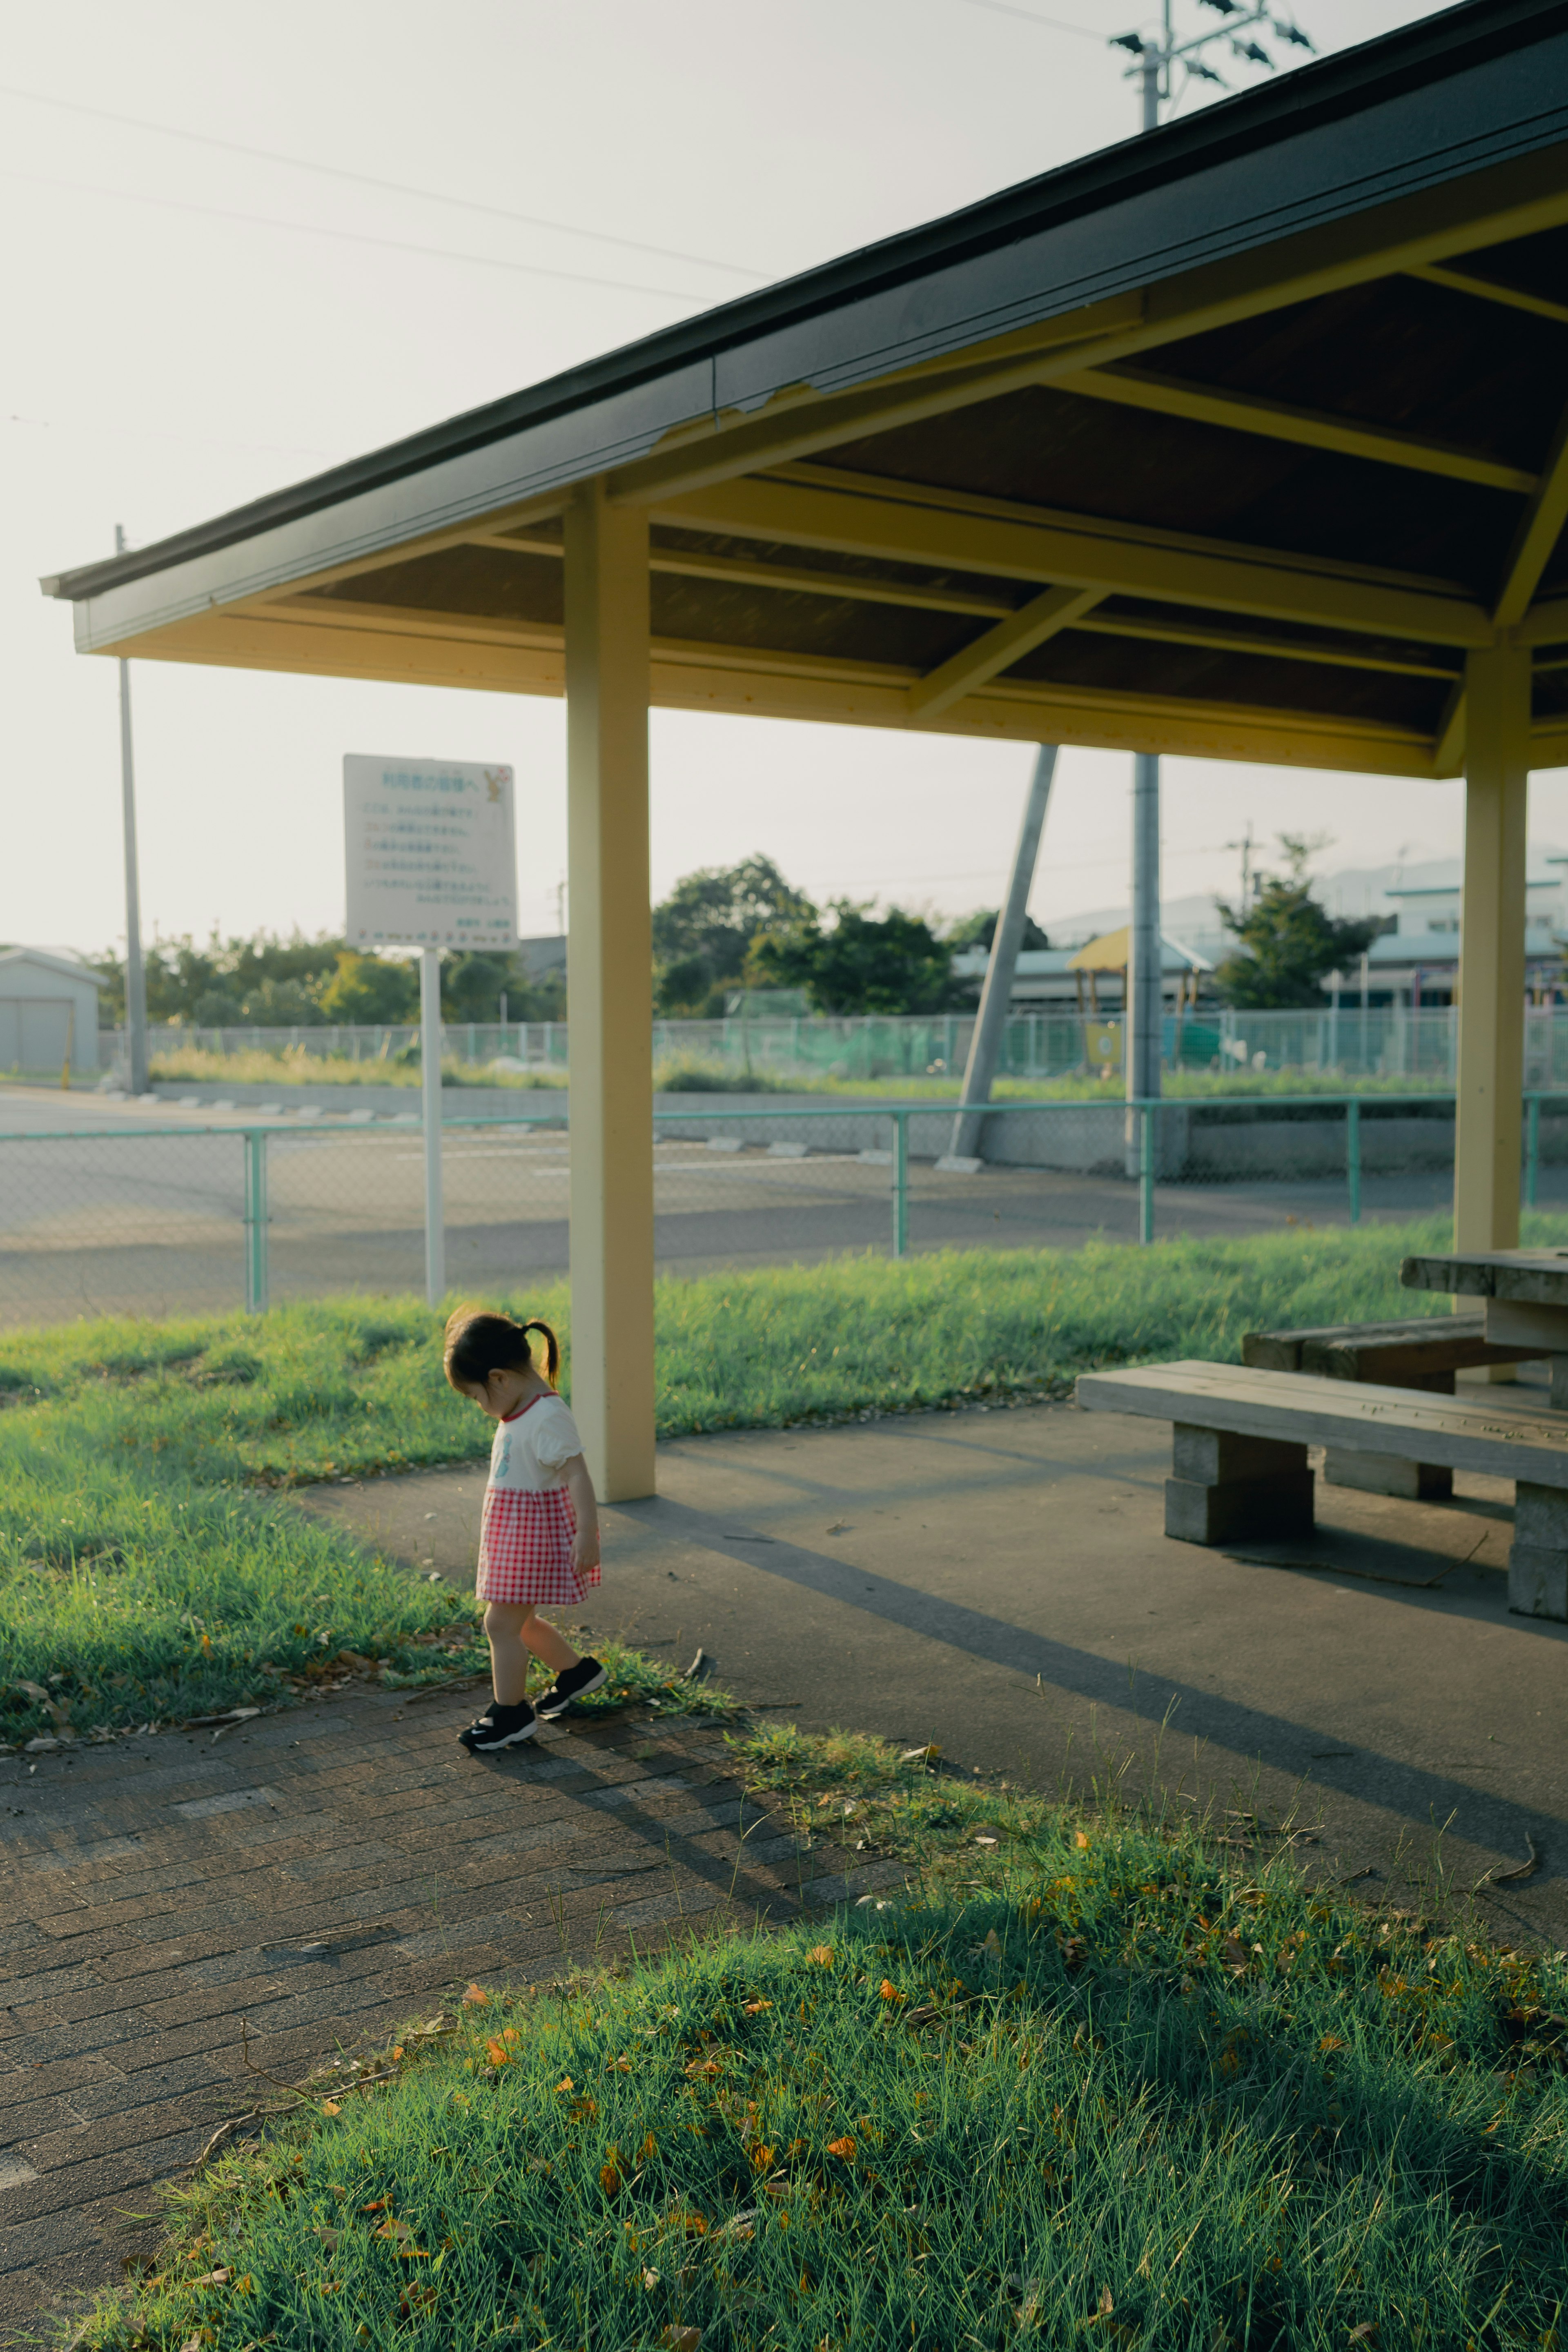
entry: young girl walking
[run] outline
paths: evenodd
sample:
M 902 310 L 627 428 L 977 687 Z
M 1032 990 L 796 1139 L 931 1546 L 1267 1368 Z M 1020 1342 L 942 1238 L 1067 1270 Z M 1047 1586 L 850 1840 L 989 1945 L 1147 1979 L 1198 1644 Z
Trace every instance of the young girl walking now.
M 554 1330 L 535 1318 L 521 1325 L 505 1316 L 464 1307 L 452 1316 L 446 1331 L 444 1367 L 451 1385 L 497 1422 L 482 1522 L 477 1583 L 492 1663 L 493 1703 L 458 1738 L 473 1753 L 487 1753 L 520 1744 L 535 1735 L 540 1718 L 551 1719 L 606 1681 L 605 1670 L 596 1659 L 579 1655 L 555 1628 L 537 1614 L 541 1603 L 576 1605 L 601 1579 L 596 1502 L 575 1423 L 554 1386 L 561 1357 Z M 525 1696 L 531 1652 L 554 1671 L 552 1687 L 531 1706 Z M 528 1335 L 543 1336 L 545 1377 L 536 1368 Z

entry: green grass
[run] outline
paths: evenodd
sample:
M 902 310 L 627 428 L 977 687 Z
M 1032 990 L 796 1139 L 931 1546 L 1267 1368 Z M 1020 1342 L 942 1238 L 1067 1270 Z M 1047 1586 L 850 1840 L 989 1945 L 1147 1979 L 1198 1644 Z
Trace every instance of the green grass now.
M 193 1046 L 159 1048 L 149 1063 L 149 1078 L 161 1083 L 194 1082 L 278 1086 L 390 1086 L 418 1090 L 422 1082 L 417 1058 L 372 1057 L 358 1059 L 345 1055 L 318 1054 L 302 1045 L 276 1052 L 247 1049 L 224 1054 Z M 565 1088 L 565 1071 L 497 1072 L 487 1064 L 468 1064 L 450 1055 L 442 1061 L 444 1083 L 494 1088 Z
M 1555 2345 L 1568 2294 L 1568 1975 L 1450 1928 L 1315 1891 L 1289 1861 L 1236 1863 L 1187 1822 L 1067 1809 L 941 1779 L 869 1741 L 762 1740 L 748 1747 L 758 1774 L 837 1805 L 847 1789 L 884 1810 L 924 1808 L 923 1850 L 941 1831 L 977 1886 L 925 1879 L 910 1898 L 763 1936 L 713 1939 L 536 1998 L 480 1988 L 454 2013 L 425 2018 L 367 2064 L 325 2073 L 258 2147 L 223 2158 L 175 2200 L 175 2228 L 153 2276 L 102 2303 L 77 2342 L 96 2347 L 284 2345 L 310 2352 L 381 2346 L 741 2352 L 944 2352 L 956 2347 L 1139 2345 L 1144 2352 L 1329 2352 L 1352 2344 L 1503 2352 Z
M 429 1454 L 481 1449 L 488 1424 L 445 1386 L 434 1319 L 422 1311 L 337 1304 L 265 1318 L 82 1325 L 47 1334 L 7 1334 L 0 1356 L 0 1740 L 91 1735 L 285 1699 L 366 1675 L 393 1688 L 489 1671 L 473 1597 L 412 1576 L 258 1483 L 333 1475 L 334 1450 L 399 1467 L 410 1456 L 394 1439 L 403 1413 L 424 1411 Z M 723 1711 L 711 1695 L 617 1647 L 603 1705 L 654 1699 L 666 1710 Z
M 1236 1240 L 1168 1239 L 1147 1250 L 1105 1242 L 1069 1251 L 950 1251 L 902 1260 L 850 1255 L 811 1265 L 663 1279 L 657 1286 L 658 1418 L 660 1435 L 916 1408 L 999 1393 L 1062 1393 L 1081 1369 L 1181 1355 L 1236 1360 L 1244 1330 L 1447 1311 L 1444 1298 L 1399 1287 L 1398 1261 L 1408 1251 L 1449 1246 L 1447 1217 L 1394 1225 L 1309 1228 Z M 287 1484 L 481 1456 L 489 1444 L 487 1423 L 439 1377 L 439 1317 L 410 1298 L 349 1297 L 277 1307 L 268 1315 L 89 1321 L 0 1332 L 0 1401 L 59 1412 L 106 1455 L 182 1465 L 187 1475 Z M 567 1286 L 553 1282 L 507 1303 L 554 1321 L 571 1360 Z M 1539 1213 L 1525 1218 L 1526 1241 L 1568 1241 L 1568 1219 Z M 2 1416 L 0 1463 L 19 1441 L 17 1422 Z
M 276 1052 L 243 1050 L 225 1055 L 195 1047 L 163 1047 L 154 1056 L 148 1075 L 156 1081 L 269 1085 L 395 1086 L 416 1090 L 421 1082 L 417 1058 L 367 1058 L 314 1054 L 302 1045 Z M 678 1054 L 655 1065 L 655 1092 L 796 1093 L 857 1100 L 956 1102 L 962 1074 L 835 1077 L 805 1068 L 755 1068 Z M 1341 1071 L 1288 1067 L 1270 1069 L 1181 1069 L 1165 1073 L 1163 1090 L 1170 1099 L 1247 1098 L 1294 1096 L 1452 1094 L 1452 1081 L 1431 1074 L 1349 1075 Z M 1122 1100 L 1123 1078 L 1081 1072 L 1043 1079 L 1001 1076 L 992 1087 L 995 1101 Z M 566 1088 L 565 1068 L 506 1072 L 449 1057 L 442 1065 L 447 1084 L 501 1089 Z

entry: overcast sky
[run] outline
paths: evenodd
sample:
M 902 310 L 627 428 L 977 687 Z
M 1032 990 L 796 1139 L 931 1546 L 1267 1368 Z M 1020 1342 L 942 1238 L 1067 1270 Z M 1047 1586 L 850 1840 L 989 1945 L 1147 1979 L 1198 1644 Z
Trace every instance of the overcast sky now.
M 69 609 L 39 597 L 37 576 L 110 552 L 116 521 L 140 544 L 790 273 L 1122 138 L 1136 121 L 1135 95 L 1106 38 L 1150 19 L 1121 0 L 276 0 L 259 12 L 185 0 L 79 0 L 66 11 L 9 5 L 0 91 L 7 320 L 0 417 L 5 523 L 0 940 L 106 944 L 122 930 L 115 664 L 72 655 Z M 552 929 L 564 852 L 563 704 L 523 698 L 142 664 L 133 670 L 145 927 L 149 934 L 342 925 L 341 756 L 347 751 L 510 761 L 519 772 L 521 929 Z M 693 866 L 764 850 L 802 887 L 954 913 L 997 898 L 1031 758 L 1027 750 L 947 739 L 659 712 L 653 717 L 655 894 Z M 1166 763 L 1165 877 L 1171 897 L 1236 882 L 1237 835 L 1310 824 L 1337 837 L 1331 865 L 1457 850 L 1462 788 L 1175 761 Z M 1061 760 L 1033 908 L 1042 921 L 1116 899 L 1127 863 L 1129 761 L 1070 749 Z M 1411 0 L 1299 0 L 1300 21 L 1327 50 L 1430 14 Z M 1537 780 L 1531 835 L 1568 834 L 1568 778 Z M 1176 0 L 1180 25 L 1215 23 L 1195 0 Z

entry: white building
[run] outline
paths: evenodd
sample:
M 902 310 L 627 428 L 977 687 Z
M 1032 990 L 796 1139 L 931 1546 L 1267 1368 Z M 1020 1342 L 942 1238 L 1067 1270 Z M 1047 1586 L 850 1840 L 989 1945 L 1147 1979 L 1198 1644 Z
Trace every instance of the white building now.
M 1403 866 L 1344 870 L 1313 878 L 1313 892 L 1337 919 L 1377 920 L 1381 927 L 1364 959 L 1367 1000 L 1372 1006 L 1441 1006 L 1452 1003 L 1458 962 L 1461 870 L 1458 858 Z M 1568 985 L 1560 981 L 1568 950 L 1568 854 L 1532 845 L 1528 858 L 1526 950 L 1527 989 L 1533 1000 L 1568 999 Z M 1092 937 L 1127 923 L 1127 908 L 1112 907 L 1048 919 L 1052 949 L 1020 955 L 1012 1002 L 1018 1012 L 1077 1009 L 1071 954 Z M 1236 940 L 1223 927 L 1214 896 L 1170 898 L 1162 908 L 1166 994 L 1172 996 L 1183 951 L 1212 968 L 1235 950 Z M 1363 975 L 1359 957 L 1342 974 L 1341 1003 L 1360 1003 Z M 983 975 L 985 952 L 972 950 L 954 958 L 954 971 L 964 976 Z M 1104 1004 L 1114 1006 L 1118 987 L 1113 980 L 1100 988 Z
M 98 1003 L 100 977 L 65 950 L 14 946 L 0 951 L 0 1070 L 16 1074 L 58 1076 L 68 1056 L 74 1070 L 93 1074 L 99 1069 Z

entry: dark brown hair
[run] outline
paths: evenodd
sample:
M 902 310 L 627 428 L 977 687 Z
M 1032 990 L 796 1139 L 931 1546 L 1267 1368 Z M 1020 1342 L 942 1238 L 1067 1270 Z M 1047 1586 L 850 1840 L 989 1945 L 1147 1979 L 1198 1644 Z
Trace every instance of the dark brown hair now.
M 537 1318 L 520 1323 L 504 1315 L 468 1307 L 456 1309 L 446 1327 L 444 1361 L 447 1377 L 455 1388 L 485 1385 L 492 1370 L 525 1371 L 536 1368 L 528 1333 L 542 1333 L 544 1342 L 544 1375 L 552 1387 L 557 1380 L 561 1359 L 558 1339 L 552 1327 Z

